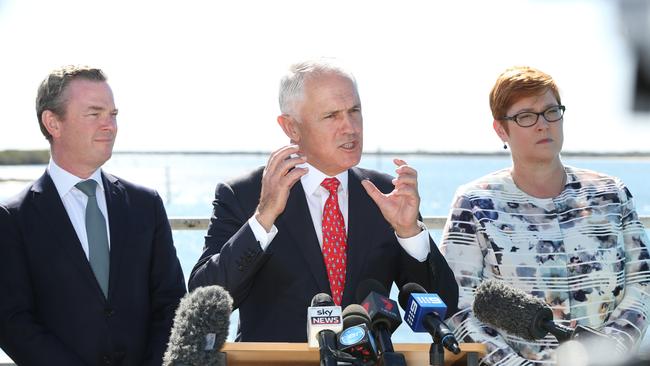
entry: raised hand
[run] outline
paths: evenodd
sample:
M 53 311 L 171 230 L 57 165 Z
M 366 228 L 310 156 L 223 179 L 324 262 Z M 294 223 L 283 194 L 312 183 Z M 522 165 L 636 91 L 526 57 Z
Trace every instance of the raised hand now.
M 402 238 L 408 238 L 419 234 L 421 230 L 417 223 L 419 212 L 420 197 L 418 193 L 417 178 L 417 171 L 413 168 L 407 165 L 406 161 L 399 159 L 392 160 L 397 166 L 396 170 L 397 178 L 393 179 L 394 190 L 387 194 L 383 194 L 373 183 L 368 180 L 362 181 L 362 184 L 369 195 L 378 206 L 384 217 L 393 228 L 398 236 Z
M 307 159 L 299 153 L 299 149 L 298 145 L 287 145 L 273 152 L 268 161 L 263 173 L 260 200 L 256 210 L 255 216 L 258 222 L 265 228 L 267 232 L 270 231 L 277 217 L 284 211 L 291 187 L 307 172 L 307 168 L 297 168 L 296 165 L 304 163 Z M 298 154 L 298 156 L 291 157 L 292 154 Z

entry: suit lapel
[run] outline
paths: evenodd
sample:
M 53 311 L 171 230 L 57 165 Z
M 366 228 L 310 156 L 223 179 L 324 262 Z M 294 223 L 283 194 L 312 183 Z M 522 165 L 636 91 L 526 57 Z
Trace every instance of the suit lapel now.
M 349 170 L 348 179 L 348 189 L 349 193 L 348 202 L 347 254 L 346 282 L 343 295 L 343 303 L 356 303 L 356 289 L 358 284 L 361 279 L 359 277 L 365 264 L 366 251 L 373 246 L 367 244 L 372 242 L 372 236 L 374 232 L 369 224 L 369 215 L 378 210 L 377 206 L 370 198 L 361 184 L 361 181 L 365 178 L 358 169 L 354 168 Z
M 125 241 L 125 237 L 128 227 L 128 212 L 126 194 L 124 188 L 120 183 L 118 179 L 111 175 L 102 172 L 102 178 L 105 189 L 105 193 L 109 222 L 110 240 L 109 289 L 108 297 L 111 298 L 111 294 L 115 291 L 115 287 L 119 282 L 120 267 L 123 256 Z
M 98 295 L 103 296 L 79 239 L 49 173 L 47 172 L 36 181 L 32 187 L 33 197 L 33 203 L 40 217 L 39 222 L 45 223 L 49 230 L 53 233 L 50 237 L 62 247 L 70 259 L 70 263 L 79 269 L 82 274 L 81 278 L 85 279 L 91 287 L 96 289 Z
M 314 228 L 302 185 L 299 180 L 292 188 L 286 205 L 285 210 L 278 220 L 292 238 L 291 243 L 296 246 L 308 264 L 312 275 L 317 283 L 319 288 L 319 292 L 330 292 L 329 282 L 322 254 Z

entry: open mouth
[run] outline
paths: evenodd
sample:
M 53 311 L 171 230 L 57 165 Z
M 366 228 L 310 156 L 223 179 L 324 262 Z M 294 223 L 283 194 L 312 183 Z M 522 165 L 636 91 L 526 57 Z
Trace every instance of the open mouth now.
M 355 149 L 358 145 L 356 141 L 352 141 L 352 142 L 345 143 L 339 146 L 341 149 L 346 150 L 355 150 Z

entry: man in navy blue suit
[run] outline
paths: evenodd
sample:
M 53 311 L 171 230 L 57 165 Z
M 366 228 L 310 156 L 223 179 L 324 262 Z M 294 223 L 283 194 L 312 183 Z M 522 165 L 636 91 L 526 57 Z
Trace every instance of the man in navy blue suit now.
M 294 64 L 281 82 L 280 99 L 281 114 L 276 120 L 292 143 L 272 153 L 265 167 L 217 186 L 213 214 L 206 238 L 204 252 L 191 273 L 189 289 L 214 284 L 224 286 L 231 294 L 240 313 L 238 340 L 306 342 L 306 310 L 315 293 L 329 293 L 342 307 L 356 302 L 355 293 L 360 282 L 368 278 L 377 279 L 388 289 L 395 281 L 400 287 L 409 282 L 417 282 L 431 292 L 439 293 L 450 309 L 455 309 L 458 301 L 458 289 L 452 272 L 420 221 L 417 171 L 403 160 L 395 159 L 397 178 L 374 171 L 356 167 L 361 158 L 363 139 L 363 118 L 355 78 L 343 68 L 325 59 Z
M 50 143 L 51 158 L 46 173 L 0 209 L 0 346 L 18 365 L 161 365 L 177 305 L 186 292 L 183 275 L 173 244 L 171 231 L 161 199 L 155 191 L 131 183 L 104 172 L 101 167 L 110 158 L 117 131 L 117 113 L 112 92 L 101 69 L 68 66 L 52 72 L 39 87 L 36 103 L 37 115 L 41 130 Z

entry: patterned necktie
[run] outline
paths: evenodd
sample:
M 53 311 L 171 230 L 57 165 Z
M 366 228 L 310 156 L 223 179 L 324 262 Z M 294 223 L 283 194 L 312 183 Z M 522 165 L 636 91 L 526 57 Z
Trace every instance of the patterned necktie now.
M 344 219 L 339 206 L 337 189 L 341 183 L 335 178 L 327 178 L 320 184 L 331 193 L 325 203 L 322 220 L 322 234 L 323 241 L 322 250 L 330 284 L 333 300 L 337 306 L 341 304 L 342 296 L 345 283 L 346 269 L 346 254 L 347 240 Z
M 93 180 L 85 180 L 74 185 L 85 194 L 88 198 L 85 215 L 85 220 L 88 244 L 89 256 L 89 262 L 92 269 L 104 295 L 107 299 L 108 292 L 109 276 L 109 250 L 107 230 L 106 224 L 104 216 L 100 210 L 96 198 L 96 192 L 97 182 Z

